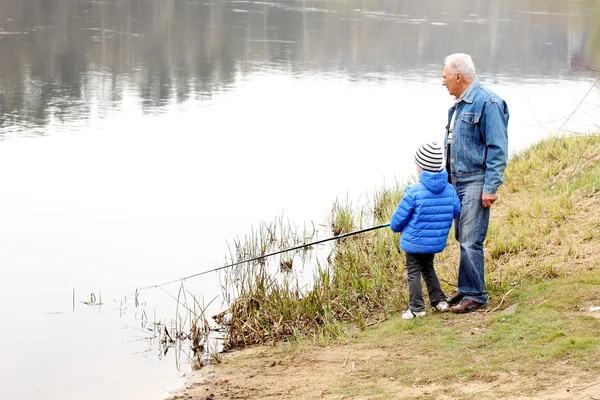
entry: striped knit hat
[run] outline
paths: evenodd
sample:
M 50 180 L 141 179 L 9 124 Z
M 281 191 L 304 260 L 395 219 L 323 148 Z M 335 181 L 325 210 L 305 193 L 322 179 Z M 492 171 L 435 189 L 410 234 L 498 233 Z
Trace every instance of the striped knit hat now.
M 441 147 L 435 142 L 430 142 L 420 147 L 417 151 L 415 155 L 415 163 L 425 171 L 437 173 L 443 168 L 443 152 Z

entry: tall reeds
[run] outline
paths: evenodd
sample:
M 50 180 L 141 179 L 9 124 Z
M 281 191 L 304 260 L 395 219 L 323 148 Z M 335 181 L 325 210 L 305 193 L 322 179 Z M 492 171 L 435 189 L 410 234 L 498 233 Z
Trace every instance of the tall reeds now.
M 228 333 L 224 348 L 229 349 L 305 336 L 326 340 L 341 335 L 340 322 L 354 322 L 363 327 L 381 320 L 390 312 L 398 310 L 404 302 L 404 291 L 405 279 L 402 272 L 403 257 L 397 250 L 397 240 L 389 229 L 383 229 L 341 239 L 333 244 L 309 250 L 300 250 L 296 253 L 257 262 L 252 265 L 243 264 L 228 273 L 225 279 L 226 297 L 230 302 L 229 309 L 216 317 L 218 322 L 226 324 Z M 267 253 L 309 242 L 319 232 L 313 228 L 308 234 L 298 235 L 281 218 L 268 226 L 263 226 L 246 238 L 244 242 L 237 241 L 230 261 L 237 262 L 244 259 L 258 257 Z M 382 191 L 376 195 L 374 202 L 377 212 L 364 210 L 356 212 L 349 203 L 336 202 L 332 210 L 329 232 L 321 233 L 334 236 L 371 226 L 377 222 L 390 220 L 383 215 L 394 208 L 401 196 L 401 192 L 397 186 L 393 191 Z M 297 266 L 306 264 L 311 268 L 312 274 L 309 278 L 299 279 Z M 301 261 L 292 262 L 301 255 Z
M 142 307 L 141 313 L 136 313 L 136 317 L 141 321 L 141 331 L 150 334 L 149 340 L 158 346 L 159 358 L 165 357 L 171 350 L 175 354 L 177 368 L 179 368 L 182 354 L 186 355 L 192 369 L 199 369 L 208 363 L 221 351 L 214 340 L 210 340 L 210 336 L 215 336 L 215 329 L 211 327 L 206 316 L 206 308 L 211 304 L 203 305 L 195 295 L 188 291 L 182 283 L 176 297 L 169 294 L 176 301 L 175 318 L 168 321 L 158 321 L 155 316 L 153 322 L 149 322 L 144 306 L 139 303 L 139 291 L 135 292 L 135 307 Z
M 363 328 L 384 319 L 390 314 L 406 307 L 407 297 L 404 255 L 398 249 L 399 236 L 388 229 L 380 229 L 338 240 L 331 245 L 262 260 L 252 265 L 240 265 L 225 276 L 224 285 L 229 308 L 215 319 L 227 327 L 224 350 L 308 336 L 317 342 L 339 337 L 347 323 Z M 590 253 L 596 251 L 585 246 L 600 230 L 600 217 L 591 218 L 584 232 L 575 231 L 569 219 L 577 207 L 600 208 L 600 135 L 548 139 L 513 157 L 505 173 L 506 181 L 499 193 L 499 200 L 494 206 L 485 248 L 487 285 L 493 307 L 495 293 L 505 293 L 509 287 L 529 281 L 548 279 L 565 274 L 580 267 L 575 261 L 583 252 Z M 332 209 L 329 233 L 313 229 L 300 235 L 281 218 L 270 225 L 261 226 L 242 242 L 236 241 L 230 259 L 234 262 L 308 242 L 316 235 L 338 235 L 389 221 L 402 195 L 402 187 L 398 185 L 390 189 L 381 189 L 376 193 L 372 204 L 357 208 L 347 203 L 336 202 Z M 446 251 L 436 256 L 436 269 L 446 291 L 451 291 L 456 281 L 459 250 L 451 231 Z M 300 269 L 304 264 L 311 272 L 307 278 L 300 276 Z

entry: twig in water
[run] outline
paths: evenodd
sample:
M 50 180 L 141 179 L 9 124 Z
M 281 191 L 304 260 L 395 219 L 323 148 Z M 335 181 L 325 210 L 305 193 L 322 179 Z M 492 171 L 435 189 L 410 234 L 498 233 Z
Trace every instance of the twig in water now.
M 489 313 L 496 311 L 503 303 L 505 299 L 514 289 L 509 290 L 506 294 L 504 294 L 498 306 L 491 310 L 486 311 L 486 313 L 491 312 Z

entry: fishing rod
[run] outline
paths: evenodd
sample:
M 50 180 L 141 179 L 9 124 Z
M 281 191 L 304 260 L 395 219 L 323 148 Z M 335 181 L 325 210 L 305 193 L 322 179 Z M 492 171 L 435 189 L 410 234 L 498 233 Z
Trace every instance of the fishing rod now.
M 191 275 L 164 283 L 152 286 L 148 286 L 138 289 L 142 290 L 162 287 L 174 283 L 183 281 L 192 278 L 213 272 L 215 272 L 242 264 L 263 259 L 272 256 L 286 252 L 292 251 L 334 240 L 342 239 L 354 235 L 381 228 L 388 227 L 391 223 L 386 223 L 384 224 L 362 229 L 355 231 L 338 235 L 333 237 L 312 242 L 277 251 L 267 254 L 240 261 L 216 268 Z

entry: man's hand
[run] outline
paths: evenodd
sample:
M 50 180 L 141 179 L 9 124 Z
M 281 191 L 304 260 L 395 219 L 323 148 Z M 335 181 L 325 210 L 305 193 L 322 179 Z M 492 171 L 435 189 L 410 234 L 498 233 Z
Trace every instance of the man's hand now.
M 498 196 L 495 194 L 490 194 L 482 192 L 482 205 L 484 208 L 488 208 L 496 201 Z

